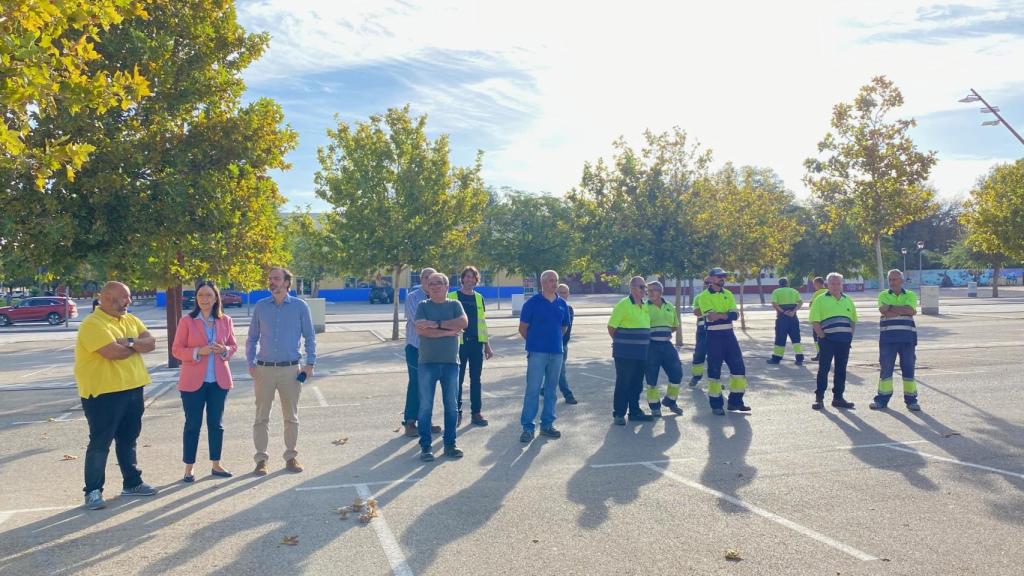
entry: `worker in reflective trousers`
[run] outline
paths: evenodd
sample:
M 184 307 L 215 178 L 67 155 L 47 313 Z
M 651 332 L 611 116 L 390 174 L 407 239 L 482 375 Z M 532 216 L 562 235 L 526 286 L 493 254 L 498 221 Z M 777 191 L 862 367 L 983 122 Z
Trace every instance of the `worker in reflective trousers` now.
M 816 298 L 829 291 L 825 287 L 825 278 L 818 276 L 813 279 L 813 285 L 814 291 L 811 300 L 812 305 Z M 820 345 L 818 341 L 817 333 L 812 330 L 813 339 L 815 347 L 815 354 L 811 359 L 812 362 L 818 362 L 820 353 Z
M 694 314 L 697 318 L 696 325 L 695 346 L 692 361 L 690 387 L 696 386 L 702 378 L 705 371 L 706 349 L 706 337 L 705 320 L 700 309 L 700 296 L 704 291 L 694 296 L 692 305 Z M 710 277 L 705 277 L 704 282 L 704 290 L 706 290 L 710 281 Z
M 802 306 L 802 299 L 798 291 L 789 287 L 787 278 L 779 278 L 779 288 L 773 291 L 771 298 L 772 307 L 776 311 L 774 347 L 772 355 L 768 361 L 769 364 L 779 364 L 783 358 L 786 346 L 787 338 L 792 341 L 796 365 L 803 365 L 804 357 L 801 343 L 800 326 L 797 312 Z
M 682 368 L 678 352 L 672 342 L 673 333 L 679 328 L 679 321 L 675 307 L 663 299 L 663 286 L 658 280 L 647 284 L 649 298 L 646 306 L 651 323 L 650 342 L 647 353 L 646 364 L 647 400 L 651 409 L 651 416 L 660 417 L 662 404 L 676 415 L 682 415 L 683 411 L 677 403 L 682 377 Z M 658 382 L 659 373 L 663 368 L 669 380 L 665 397 L 661 397 Z
M 881 314 L 879 340 L 880 377 L 877 394 L 869 407 L 876 410 L 885 409 L 893 394 L 893 374 L 897 357 L 899 357 L 906 407 L 912 411 L 920 411 L 916 382 L 914 376 L 916 357 L 917 333 L 914 318 L 917 307 L 917 297 L 915 293 L 903 288 L 903 273 L 897 269 L 888 271 L 888 281 L 890 288 L 880 293 L 878 299 L 879 310 Z
M 705 327 L 707 331 L 707 354 L 708 396 L 710 405 L 714 414 L 723 416 L 726 410 L 740 412 L 750 412 L 751 408 L 743 403 L 743 397 L 747 387 L 743 357 L 731 323 L 739 317 L 734 295 L 724 288 L 726 273 L 723 269 L 716 267 L 710 271 L 711 281 L 708 289 L 700 295 L 700 304 L 705 320 Z M 721 367 L 724 360 L 730 371 L 730 394 L 723 410 L 721 378 Z

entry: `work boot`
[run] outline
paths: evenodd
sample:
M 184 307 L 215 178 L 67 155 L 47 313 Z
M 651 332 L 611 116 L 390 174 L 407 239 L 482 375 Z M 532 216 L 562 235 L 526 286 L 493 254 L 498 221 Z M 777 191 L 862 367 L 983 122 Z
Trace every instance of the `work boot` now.
M 816 362 L 819 361 L 819 357 L 817 354 L 810 359 L 812 362 Z
M 840 397 L 832 399 L 831 406 L 843 409 L 852 409 L 855 407 L 855 403 L 847 401 Z
M 253 472 L 254 476 L 266 476 L 268 472 L 268 468 L 266 460 L 262 460 L 257 463 Z
M 488 420 L 483 417 L 481 413 L 477 412 L 472 414 L 471 421 L 474 425 L 483 427 L 488 425 Z
M 767 364 L 777 365 L 781 363 L 781 357 L 773 356 L 767 360 Z
M 657 406 L 651 406 L 650 409 L 650 416 L 653 418 L 661 418 L 662 416 L 661 409 L 660 411 L 660 406 L 656 407 Z
M 712 413 L 720 416 L 725 414 L 725 410 L 721 407 L 715 407 L 713 408 L 712 409 Z
M 664 406 L 677 415 L 682 415 L 683 411 L 681 407 L 679 407 L 677 401 L 666 396 L 661 402 L 663 406 Z
M 823 397 L 816 397 L 814 403 L 812 403 L 812 409 L 817 410 L 822 410 L 824 406 L 823 401 Z
M 799 366 L 802 366 L 804 362 L 804 355 L 802 354 L 797 354 L 795 357 L 795 364 Z
M 883 410 L 887 408 L 887 404 L 879 402 L 875 401 L 877 402 L 871 402 L 869 405 L 869 409 L 874 410 Z
M 921 411 L 921 407 L 920 406 L 917 402 L 912 402 L 914 403 L 907 403 L 907 406 L 908 410 L 916 412 Z
M 304 469 L 303 467 L 296 458 L 287 459 L 285 468 L 290 472 L 297 473 L 301 473 Z
M 689 383 L 689 386 L 694 387 L 698 384 L 701 379 L 701 376 L 692 376 L 692 377 Z
M 405 424 L 405 429 L 404 436 L 411 438 L 418 438 L 419 434 L 417 424 L 415 421 L 407 421 Z
M 654 417 L 640 411 L 632 412 L 628 415 L 629 421 L 640 422 L 650 422 L 654 420 Z

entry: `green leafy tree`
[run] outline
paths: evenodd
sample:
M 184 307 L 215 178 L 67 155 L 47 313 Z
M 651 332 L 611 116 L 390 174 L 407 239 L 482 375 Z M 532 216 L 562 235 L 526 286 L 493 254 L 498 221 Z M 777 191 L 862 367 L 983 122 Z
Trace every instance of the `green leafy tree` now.
M 150 83 L 152 94 L 135 107 L 114 107 L 89 120 L 62 108 L 40 120 L 35 129 L 43 138 L 65 133 L 96 146 L 90 159 L 72 179 L 58 173 L 51 178 L 46 194 L 39 194 L 25 176 L 12 175 L 11 195 L 26 208 L 26 218 L 14 233 L 37 262 L 45 262 L 55 271 L 71 271 L 85 257 L 99 257 L 108 274 L 138 285 L 170 287 L 169 295 L 178 294 L 183 281 L 203 277 L 253 288 L 263 280 L 265 266 L 287 259 L 277 211 L 284 201 L 268 171 L 288 167 L 283 156 L 295 146 L 296 133 L 285 126 L 280 105 L 266 98 L 242 104 L 245 87 L 241 73 L 264 52 L 269 38 L 266 34 L 249 34 L 238 25 L 232 0 L 154 0 L 147 4 L 148 18 L 131 18 L 109 28 L 96 48 L 99 63 L 112 69 L 137 69 Z M 181 310 L 172 296 L 167 310 L 171 338 Z
M 746 279 L 759 274 L 765 268 L 780 268 L 785 267 L 796 240 L 805 232 L 790 209 L 794 198 L 772 169 L 745 166 L 738 169 L 728 162 L 724 167 L 711 176 L 703 188 L 702 210 L 698 217 L 703 227 L 713 230 L 716 251 L 713 259 L 724 268 L 735 271 L 740 287 L 741 327 L 745 329 L 745 303 L 743 286 Z
M 84 119 L 114 108 L 129 109 L 150 93 L 149 81 L 134 67 L 111 66 L 95 48 L 108 30 L 126 20 L 146 18 L 147 0 L 6 0 L 0 9 L 0 118 L 0 171 L 17 171 L 29 175 L 38 190 L 44 189 L 46 182 L 55 171 L 63 170 L 66 178 L 73 179 L 75 172 L 95 149 L 95 144 L 78 134 L 67 132 L 50 133 L 36 129 L 40 121 L 61 112 Z
M 792 206 L 792 212 L 804 231 L 793 242 L 791 253 L 786 265 L 780 269 L 780 273 L 789 277 L 793 282 L 794 287 L 816 276 L 824 276 L 830 272 L 837 272 L 846 276 L 855 276 L 874 265 L 874 256 L 868 245 L 862 241 L 859 235 L 848 223 L 842 222 L 830 228 L 827 209 L 819 202 L 812 201 L 809 206 Z
M 444 134 L 432 141 L 426 135 L 426 116 L 411 117 L 409 106 L 393 109 L 352 126 L 340 121 L 336 130 L 328 130 L 329 144 L 317 151 L 321 169 L 316 176 L 316 194 L 333 206 L 338 218 L 335 232 L 346 244 L 350 268 L 358 270 L 391 270 L 396 280 L 409 265 L 433 261 L 442 254 L 472 250 L 474 231 L 478 230 L 488 198 L 481 176 L 482 153 L 478 154 L 475 164 L 469 167 L 457 167 L 450 164 L 448 136 Z M 392 339 L 399 337 L 398 298 L 394 302 Z
M 332 221 L 333 213 L 314 214 L 307 208 L 289 216 L 287 224 L 288 247 L 290 252 L 291 270 L 296 276 L 311 283 L 311 294 L 314 298 L 319 297 L 320 282 L 326 277 L 340 275 L 343 271 L 341 263 L 345 251 L 331 231 L 337 224 Z
M 846 221 L 865 242 L 870 242 L 874 247 L 878 278 L 884 282 L 882 238 L 909 223 L 925 217 L 934 211 L 933 192 L 925 184 L 936 161 L 935 152 L 922 153 L 918 150 L 909 135 L 909 130 L 917 124 L 913 119 L 886 120 L 888 115 L 903 104 L 903 96 L 895 84 L 883 76 L 878 76 L 862 88 L 852 103 L 839 103 L 832 109 L 831 130 L 818 145 L 818 157 L 805 160 L 806 175 L 804 180 L 814 195 L 827 209 L 829 216 L 827 227 L 829 231 Z
M 1013 260 L 1024 261 L 1024 181 L 1024 158 L 1011 164 L 1001 164 L 993 167 L 985 177 L 981 179 L 971 192 L 961 219 L 967 231 L 966 243 L 972 249 L 992 254 L 1003 253 Z
M 535 195 L 520 191 L 510 191 L 489 208 L 485 216 L 485 225 L 481 227 L 479 252 L 490 267 L 511 273 L 532 277 L 539 287 L 539 274 L 546 269 L 554 269 L 564 276 L 570 262 L 572 251 L 571 225 L 568 205 L 561 199 L 546 195 Z

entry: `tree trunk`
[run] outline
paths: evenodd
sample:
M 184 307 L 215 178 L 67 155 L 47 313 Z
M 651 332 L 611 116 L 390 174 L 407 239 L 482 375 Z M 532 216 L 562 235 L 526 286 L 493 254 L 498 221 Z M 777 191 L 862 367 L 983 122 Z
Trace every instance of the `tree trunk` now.
M 999 297 L 998 291 L 998 287 L 1001 269 L 1001 266 L 998 265 L 993 268 L 992 285 L 992 295 L 994 299 Z
M 683 345 L 681 320 L 682 286 L 681 279 L 677 276 L 675 280 L 675 303 L 677 322 L 678 325 L 675 336 L 675 346 L 680 347 Z
M 400 299 L 397 287 L 394 292 L 393 303 L 393 323 L 392 340 L 399 340 L 399 305 Z M 402 267 L 399 263 L 394 266 L 393 283 L 393 287 L 397 286 L 398 282 L 397 281 L 401 275 Z
M 882 258 L 880 240 L 880 235 L 876 234 L 874 238 L 874 244 L 875 250 L 877 271 L 879 283 L 879 290 L 881 290 L 884 285 L 884 275 Z M 919 274 L 918 282 L 921 283 L 920 272 Z
M 740 315 L 741 329 L 745 331 L 746 330 L 745 317 L 744 298 L 744 294 L 745 278 L 738 278 L 739 285 L 740 297 Z
M 689 288 L 688 299 L 689 305 L 692 310 L 696 295 L 695 292 L 695 283 L 693 278 L 690 278 L 688 284 L 689 282 Z
M 172 350 L 173 342 L 175 338 L 177 325 L 181 317 L 182 309 L 182 286 L 180 283 L 175 286 L 168 287 L 166 291 L 166 312 L 167 334 L 167 347 L 168 359 L 167 364 L 168 368 L 176 368 L 180 366 L 180 361 L 172 355 Z
M 312 286 L 311 295 L 312 298 L 319 298 L 319 287 L 320 281 L 314 278 Z
M 760 302 L 763 306 L 765 303 L 765 297 L 761 275 L 762 276 L 760 269 L 757 275 L 757 282 L 759 294 Z

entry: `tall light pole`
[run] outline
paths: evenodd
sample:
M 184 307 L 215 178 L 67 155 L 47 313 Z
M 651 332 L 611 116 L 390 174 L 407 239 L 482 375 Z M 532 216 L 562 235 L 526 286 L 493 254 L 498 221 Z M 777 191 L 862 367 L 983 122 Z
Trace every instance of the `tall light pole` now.
M 919 287 L 924 285 L 923 280 L 923 274 L 922 257 L 923 251 L 925 244 L 923 241 L 917 241 L 917 246 L 919 258 Z
M 999 108 L 991 106 L 979 93 L 972 88 L 967 96 L 958 101 L 962 103 L 971 103 L 980 101 L 985 105 L 981 110 L 982 113 L 992 113 L 998 120 L 985 121 L 981 124 L 984 126 L 995 126 L 1001 124 L 1005 126 L 1016 138 L 1024 146 L 1024 139 L 999 113 Z
M 906 262 L 907 249 L 908 248 L 904 247 L 900 249 L 903 256 L 903 266 L 902 270 L 905 274 L 907 267 L 907 260 Z

